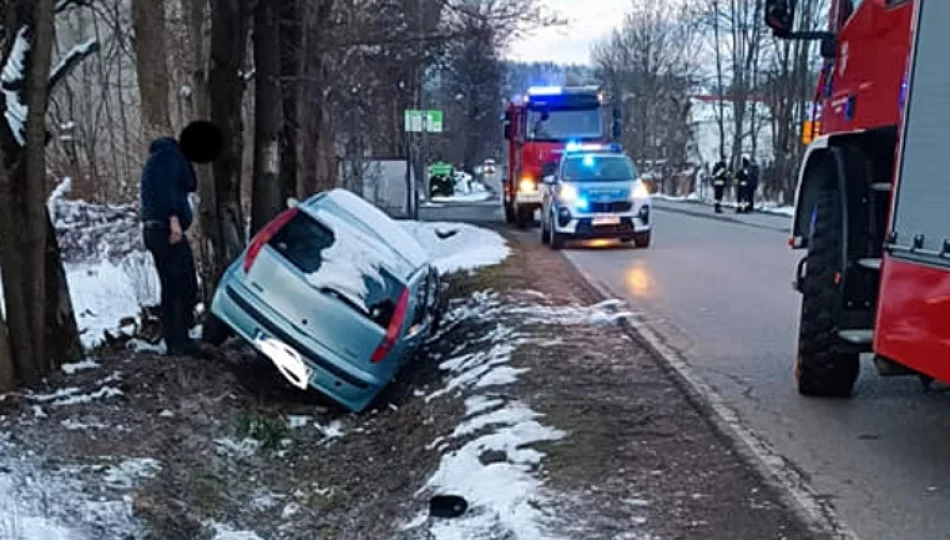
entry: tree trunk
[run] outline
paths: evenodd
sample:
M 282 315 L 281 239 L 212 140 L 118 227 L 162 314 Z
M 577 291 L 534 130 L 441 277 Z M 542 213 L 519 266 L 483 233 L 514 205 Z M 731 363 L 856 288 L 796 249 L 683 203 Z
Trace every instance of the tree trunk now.
M 283 125 L 282 97 L 280 81 L 280 47 L 278 17 L 278 7 L 275 2 L 261 1 L 256 6 L 254 21 L 255 106 L 254 125 L 254 158 L 251 209 L 251 235 L 255 233 L 282 210 L 282 192 L 279 175 L 281 167 L 280 152 L 280 141 Z
M 30 53 L 30 68 L 27 78 L 27 113 L 24 183 L 28 273 L 29 279 L 25 284 L 29 292 L 28 309 L 30 324 L 29 339 L 33 340 L 33 362 L 37 365 L 39 373 L 47 373 L 56 367 L 46 351 L 45 301 L 46 297 L 46 253 L 48 220 L 46 216 L 46 133 L 45 118 L 47 107 L 47 88 L 51 66 L 51 58 L 54 33 L 54 11 L 53 0 L 38 0 L 35 6 L 36 10 L 32 49 Z
M 325 80 L 325 68 L 321 39 L 334 4 L 334 0 L 322 0 L 308 3 L 304 16 L 307 40 L 304 50 L 306 55 L 303 66 L 307 100 L 304 104 L 303 120 L 304 132 L 303 147 L 309 150 L 302 154 L 301 162 L 299 194 L 304 196 L 336 186 L 335 174 L 329 173 L 331 157 L 327 152 L 328 148 L 332 153 L 332 142 L 327 139 L 332 133 L 325 113 L 328 92 Z
M 83 349 L 69 290 L 67 276 L 63 265 L 61 252 L 53 224 L 48 213 L 44 213 L 44 217 L 47 234 L 45 254 L 46 262 L 45 271 L 46 277 L 45 336 L 47 347 L 46 354 L 54 361 L 53 368 L 58 368 L 62 363 L 82 359 Z
M 245 243 L 245 226 L 240 197 L 241 161 L 243 145 L 242 104 L 244 81 L 242 74 L 250 20 L 245 0 L 212 0 L 211 65 L 209 77 L 211 120 L 222 132 L 224 143 L 223 151 L 213 165 L 214 185 L 214 196 L 208 199 L 202 198 L 202 229 L 210 242 L 212 266 L 207 273 L 213 277 L 208 286 L 213 290 L 227 265 L 240 254 Z
M 281 202 L 297 195 L 299 127 L 299 112 L 301 65 L 301 53 L 303 48 L 301 10 L 300 0 L 283 0 L 280 12 L 280 72 L 283 106 L 283 125 L 280 144 L 280 190 Z
M 133 27 L 135 35 L 134 44 L 139 91 L 141 100 L 143 142 L 147 144 L 156 137 L 167 136 L 172 133 L 169 108 L 169 74 L 165 38 L 165 0 L 132 0 Z

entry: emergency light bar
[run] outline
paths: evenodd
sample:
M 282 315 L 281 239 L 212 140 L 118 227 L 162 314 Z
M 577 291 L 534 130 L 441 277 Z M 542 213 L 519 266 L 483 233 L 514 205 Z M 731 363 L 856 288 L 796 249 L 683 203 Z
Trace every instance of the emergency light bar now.
M 530 96 L 544 96 L 559 95 L 563 93 L 562 87 L 558 86 L 544 86 L 542 87 L 529 87 L 526 93 Z
M 564 149 L 565 153 L 586 152 L 612 152 L 619 153 L 623 151 L 622 146 L 618 143 L 600 144 L 602 143 L 590 143 L 568 142 Z

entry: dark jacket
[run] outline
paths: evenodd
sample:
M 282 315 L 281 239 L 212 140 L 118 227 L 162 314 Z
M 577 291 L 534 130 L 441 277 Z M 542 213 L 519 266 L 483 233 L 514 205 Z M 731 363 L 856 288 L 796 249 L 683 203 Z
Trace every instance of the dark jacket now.
M 755 162 L 751 162 L 748 168 L 750 186 L 754 188 L 758 186 L 760 178 L 760 170 L 759 165 Z
M 191 226 L 194 216 L 187 195 L 197 190 L 197 179 L 192 165 L 185 157 L 175 139 L 170 137 L 163 137 L 154 140 L 150 146 L 148 158 L 142 172 L 140 188 L 141 220 L 146 221 L 158 221 L 167 222 L 171 216 L 177 216 L 183 231 Z

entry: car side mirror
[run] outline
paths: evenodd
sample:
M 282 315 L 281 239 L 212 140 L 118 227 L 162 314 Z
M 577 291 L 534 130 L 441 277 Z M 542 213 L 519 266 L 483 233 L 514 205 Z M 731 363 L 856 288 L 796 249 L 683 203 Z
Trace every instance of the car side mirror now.
M 298 206 L 299 202 L 299 200 L 293 197 L 289 197 L 286 201 L 286 207 L 289 209 Z
M 547 175 L 542 178 L 542 183 L 548 185 L 552 185 L 556 183 L 556 179 L 555 176 L 551 175 Z
M 780 38 L 787 38 L 792 32 L 795 15 L 795 0 L 766 0 L 764 12 L 766 25 L 772 29 L 774 35 Z

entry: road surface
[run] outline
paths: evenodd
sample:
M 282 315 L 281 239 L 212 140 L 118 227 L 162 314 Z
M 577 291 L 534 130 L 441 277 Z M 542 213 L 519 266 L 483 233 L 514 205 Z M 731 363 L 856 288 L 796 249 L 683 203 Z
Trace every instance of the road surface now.
M 761 436 L 807 478 L 818 493 L 829 498 L 842 519 L 864 540 L 933 540 L 950 538 L 950 393 L 939 387 L 925 394 L 917 378 L 880 378 L 866 360 L 853 400 L 839 401 L 802 398 L 794 388 L 791 371 L 800 300 L 790 285 L 794 265 L 801 253 L 789 251 L 786 243 L 788 218 L 762 215 L 740 217 L 749 224 L 708 218 L 711 209 L 698 205 L 658 202 L 653 246 L 647 250 L 582 247 L 565 250 L 566 256 L 591 278 L 644 315 L 650 327 L 684 355 L 693 371 L 712 387 L 740 416 L 744 424 Z

